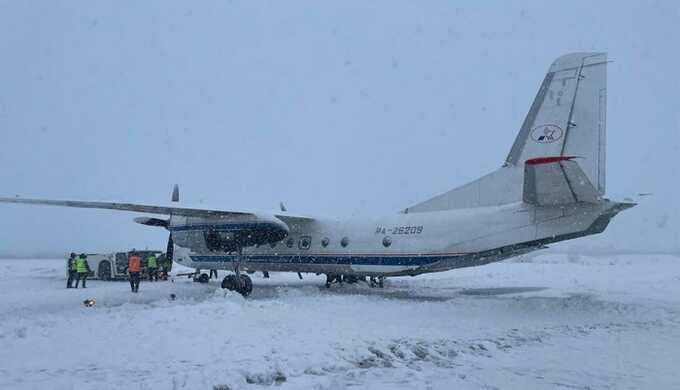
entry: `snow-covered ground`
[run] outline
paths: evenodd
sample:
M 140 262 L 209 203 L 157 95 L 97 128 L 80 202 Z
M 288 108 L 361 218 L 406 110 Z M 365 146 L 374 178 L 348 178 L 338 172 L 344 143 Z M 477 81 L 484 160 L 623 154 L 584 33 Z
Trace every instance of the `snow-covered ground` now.
M 322 288 L 324 278 L 308 274 L 302 282 L 293 274 L 273 274 L 268 281 L 254 274 L 255 290 L 249 299 L 220 290 L 217 280 L 203 286 L 180 277 L 173 282 L 143 283 L 137 296 L 130 293 L 128 283 L 90 281 L 86 290 L 65 290 L 63 260 L 0 260 L 0 389 L 256 389 L 265 387 L 334 389 L 348 387 L 378 389 L 548 389 L 680 389 L 680 257 L 661 255 L 582 256 L 545 253 L 534 257 L 420 277 L 389 279 L 383 290 L 360 285 Z M 85 308 L 81 301 L 96 297 L 97 307 Z M 171 293 L 178 295 L 175 301 L 168 299 Z

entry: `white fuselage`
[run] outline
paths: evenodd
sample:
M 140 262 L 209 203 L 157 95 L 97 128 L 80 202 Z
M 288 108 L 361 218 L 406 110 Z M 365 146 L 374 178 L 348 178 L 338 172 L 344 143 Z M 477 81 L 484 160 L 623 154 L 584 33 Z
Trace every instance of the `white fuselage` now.
M 374 219 L 318 219 L 292 225 L 286 238 L 276 243 L 244 248 L 241 267 L 250 271 L 275 271 L 333 273 L 368 275 L 410 275 L 484 264 L 505 259 L 539 249 L 548 243 L 599 233 L 621 208 L 620 204 L 604 200 L 596 204 L 579 203 L 558 207 L 538 207 L 520 202 L 499 206 L 431 212 L 405 213 Z M 207 247 L 204 234 L 207 227 L 214 229 L 229 229 L 233 221 L 213 221 L 200 218 L 173 217 L 170 226 L 177 249 L 175 260 L 184 265 L 199 269 L 232 269 L 238 258 L 235 252 L 210 251 Z

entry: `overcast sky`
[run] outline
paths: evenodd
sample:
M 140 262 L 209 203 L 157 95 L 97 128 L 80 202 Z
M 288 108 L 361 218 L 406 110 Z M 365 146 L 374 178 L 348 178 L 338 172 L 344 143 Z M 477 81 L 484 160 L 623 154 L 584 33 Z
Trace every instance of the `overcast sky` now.
M 574 51 L 608 51 L 610 59 L 608 85 L 608 196 L 619 198 L 641 192 L 655 193 L 639 206 L 616 217 L 605 234 L 570 243 L 593 248 L 664 250 L 679 248 L 680 75 L 680 5 L 676 2 L 571 2 L 335 1 L 18 1 L 0 0 L 0 195 L 155 202 L 168 201 L 173 183 L 179 183 L 183 202 L 216 204 L 226 209 L 276 209 L 281 199 L 294 212 L 337 216 L 392 213 L 497 169 L 503 162 L 550 63 L 561 54 Z M 135 213 L 0 205 L 0 253 L 88 251 L 165 246 L 168 232 L 131 223 Z

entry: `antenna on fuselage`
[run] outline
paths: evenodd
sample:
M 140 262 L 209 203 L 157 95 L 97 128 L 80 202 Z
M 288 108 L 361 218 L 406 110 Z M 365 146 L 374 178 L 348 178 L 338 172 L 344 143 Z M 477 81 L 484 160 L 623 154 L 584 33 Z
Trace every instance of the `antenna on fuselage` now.
M 280 205 L 280 209 L 282 212 L 286 212 L 287 210 L 283 202 L 281 200 Z

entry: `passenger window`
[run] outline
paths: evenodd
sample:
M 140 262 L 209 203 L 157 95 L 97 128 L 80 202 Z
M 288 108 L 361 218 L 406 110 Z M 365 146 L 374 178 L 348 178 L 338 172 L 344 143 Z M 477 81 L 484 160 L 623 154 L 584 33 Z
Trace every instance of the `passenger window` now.
M 330 241 L 328 237 L 324 237 L 321 242 L 321 244 L 324 248 L 328 246 Z
M 302 236 L 304 237 L 301 237 L 298 243 L 298 245 L 299 249 L 306 250 L 310 248 L 311 244 L 311 237 L 307 236 Z
M 347 247 L 349 243 L 349 238 L 347 237 L 343 237 L 341 241 L 341 246 L 343 247 Z
M 289 248 L 292 248 L 294 244 L 294 240 L 293 238 L 289 238 L 286 242 L 286 246 Z
M 391 237 L 387 236 L 385 236 L 382 242 L 384 247 L 388 247 L 391 246 L 392 242 L 392 241 Z

